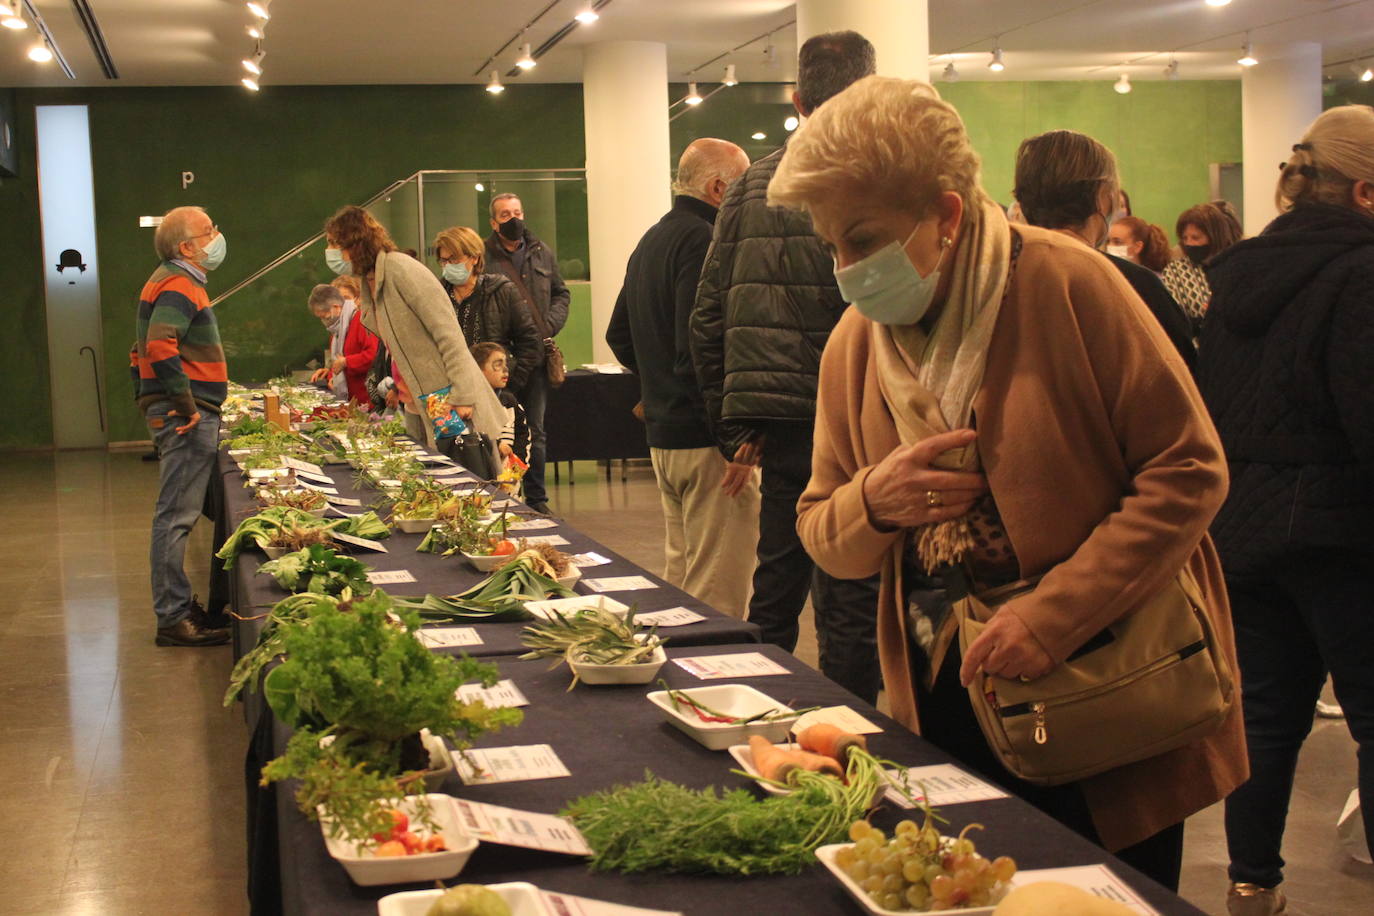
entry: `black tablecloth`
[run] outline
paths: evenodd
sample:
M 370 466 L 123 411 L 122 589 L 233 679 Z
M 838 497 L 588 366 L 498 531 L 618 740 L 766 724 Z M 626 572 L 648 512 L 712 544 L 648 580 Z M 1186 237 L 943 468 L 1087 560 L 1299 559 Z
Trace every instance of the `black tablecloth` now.
M 749 785 L 748 781 L 730 773 L 734 763 L 726 752 L 709 751 L 668 724 L 643 695 L 656 687 L 578 687 L 568 694 L 566 669 L 549 670 L 547 662 L 496 658 L 502 676 L 512 678 L 530 700 L 522 725 L 482 738 L 478 747 L 550 743 L 572 773 L 571 777 L 464 788 L 455 776 L 442 790 L 463 798 L 551 814 L 579 795 L 642 778 L 647 768 L 657 776 L 692 787 Z M 529 881 L 545 889 L 699 916 L 722 914 L 862 914 L 837 882 L 818 865 L 799 876 L 742 878 L 645 874 L 591 873 L 581 859 L 482 843 L 460 876 L 460 882 Z M 1013 855 L 1023 869 L 1106 863 L 1163 914 L 1193 915 L 1201 912 L 1016 798 L 1005 799 L 944 807 L 950 835 L 975 820 L 987 828 L 974 837 L 983 853 Z M 358 888 L 326 853 L 319 828 L 297 812 L 288 790 L 276 792 L 276 814 L 280 821 L 280 875 L 285 912 L 336 916 L 376 914 L 376 898 L 410 887 Z M 741 680 L 778 700 L 799 705 L 848 705 L 886 730 L 868 739 L 875 753 L 911 766 L 952 762 L 949 757 L 774 646 L 740 645 L 669 650 L 669 657 L 759 651 L 795 673 Z M 660 674 L 673 687 L 689 687 L 730 681 L 700 681 L 669 661 Z M 281 752 L 289 733 L 277 723 L 259 731 L 264 751 Z M 276 864 L 272 844 L 263 844 L 255 869 L 271 871 Z M 905 815 L 888 805 L 873 820 L 887 829 Z
M 551 463 L 579 460 L 605 460 L 649 457 L 645 426 L 632 415 L 632 409 L 640 399 L 639 378 L 631 374 L 605 374 L 582 370 L 568 372 L 564 385 L 550 392 L 545 418 L 547 441 L 546 460 Z

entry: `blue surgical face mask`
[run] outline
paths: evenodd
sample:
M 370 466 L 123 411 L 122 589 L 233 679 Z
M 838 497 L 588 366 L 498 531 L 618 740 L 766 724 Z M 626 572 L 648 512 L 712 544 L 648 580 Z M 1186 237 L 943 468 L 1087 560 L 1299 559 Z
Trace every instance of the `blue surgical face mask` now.
M 443 278 L 455 287 L 460 287 L 467 283 L 471 275 L 471 269 L 466 262 L 460 261 L 443 265 Z
M 912 325 L 919 321 L 929 309 L 940 279 L 940 266 L 949 244 L 944 238 L 939 259 L 929 275 L 923 277 L 908 258 L 904 248 L 916 234 L 915 228 L 904 243 L 893 242 L 861 260 L 842 268 L 835 269 L 834 274 L 842 297 L 868 319 L 885 325 Z
M 212 271 L 223 263 L 227 250 L 227 243 L 223 233 L 218 233 L 207 245 L 202 247 L 202 259 L 200 265 L 205 271 Z
M 333 248 L 325 248 L 325 260 L 328 267 L 336 274 L 342 276 L 352 275 L 352 269 L 351 262 L 347 260 L 339 249 Z

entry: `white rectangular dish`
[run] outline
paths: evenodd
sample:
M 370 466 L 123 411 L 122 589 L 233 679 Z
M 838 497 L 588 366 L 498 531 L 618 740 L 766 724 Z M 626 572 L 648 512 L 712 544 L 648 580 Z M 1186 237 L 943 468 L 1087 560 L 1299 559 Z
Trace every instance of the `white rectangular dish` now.
M 535 885 L 525 882 L 509 882 L 485 885 L 490 890 L 498 894 L 510 909 L 512 916 L 547 916 L 538 889 Z M 381 898 L 378 902 L 378 916 L 426 916 L 431 905 L 441 897 L 444 891 L 435 889 L 394 893 Z
M 329 854 L 344 867 L 352 881 L 360 886 L 373 886 L 452 879 L 460 873 L 478 844 L 477 839 L 469 834 L 463 825 L 461 816 L 452 798 L 442 794 L 431 794 L 423 797 L 428 799 L 434 820 L 448 847 L 447 851 L 392 857 L 380 857 L 348 840 L 329 836 L 323 823 L 321 829 Z M 399 808 L 413 819 L 422 796 L 407 796 Z
M 393 523 L 397 529 L 404 533 L 413 534 L 421 534 L 426 533 L 434 526 L 436 519 L 431 518 L 429 519 L 396 519 Z
M 554 619 L 555 612 L 566 617 L 579 610 L 586 609 L 599 609 L 623 618 L 629 611 L 629 606 L 603 595 L 592 595 L 539 601 L 526 602 L 524 606 L 536 618 L 547 620 Z
M 667 659 L 664 649 L 659 645 L 654 651 L 649 661 L 631 665 L 607 665 L 573 661 L 569 663 L 581 682 L 590 685 L 625 685 L 646 684 L 652 682 Z
M 661 709 L 668 722 L 681 730 L 710 750 L 725 750 L 732 745 L 747 744 L 750 735 L 759 735 L 773 743 L 782 743 L 798 716 L 794 711 L 753 687 L 739 684 L 726 684 L 677 690 L 723 715 L 744 718 L 776 710 L 790 714 L 780 719 L 762 723 L 740 724 L 704 722 L 689 708 L 675 709 L 667 691 L 654 691 L 647 694 L 647 699 Z
M 880 907 L 869 896 L 836 862 L 836 854 L 840 849 L 853 844 L 831 844 L 818 848 L 815 854 L 817 858 L 841 884 L 864 910 L 874 916 L 911 916 L 912 910 L 897 911 Z M 921 916 L 989 916 L 996 910 L 994 906 L 948 909 L 921 911 Z

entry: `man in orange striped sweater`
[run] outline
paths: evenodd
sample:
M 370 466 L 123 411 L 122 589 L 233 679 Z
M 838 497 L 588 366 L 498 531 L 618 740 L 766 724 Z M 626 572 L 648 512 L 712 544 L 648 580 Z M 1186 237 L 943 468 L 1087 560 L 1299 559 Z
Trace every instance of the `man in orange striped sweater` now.
M 138 308 L 134 366 L 138 402 L 161 457 L 161 482 L 152 525 L 150 558 L 153 601 L 157 622 L 157 646 L 214 646 L 228 642 L 229 630 L 204 626 L 183 567 L 187 538 L 201 511 L 218 448 L 219 412 L 227 393 L 227 370 L 216 321 L 205 287 L 208 272 L 222 263 L 227 243 L 202 208 L 179 206 L 165 215 L 153 240 L 161 263 L 143 287 Z

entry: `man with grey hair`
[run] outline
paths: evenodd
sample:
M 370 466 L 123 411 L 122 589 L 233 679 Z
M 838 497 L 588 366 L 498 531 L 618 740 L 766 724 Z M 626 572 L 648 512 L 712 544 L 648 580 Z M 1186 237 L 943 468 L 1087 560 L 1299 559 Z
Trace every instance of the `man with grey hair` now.
M 377 355 L 378 340 L 362 323 L 354 301 L 345 297 L 339 288 L 330 284 L 319 284 L 313 288 L 308 300 L 308 307 L 330 333 L 325 365 L 312 374 L 311 382 L 324 382 L 335 395 L 344 400 L 351 400 L 364 407 L 370 406 L 370 398 L 367 392 L 366 377 Z
M 762 504 L 757 564 L 748 619 L 762 626 L 764 639 L 793 651 L 799 635 L 798 620 L 810 591 L 814 606 L 822 672 L 872 704 L 880 688 L 876 650 L 876 579 L 853 582 L 831 578 L 815 567 L 796 534 L 796 504 L 809 479 L 819 360 L 829 335 L 845 307 L 833 277 L 833 262 L 802 212 L 768 207 L 765 192 L 784 151 L 780 149 L 754 163 L 723 200 L 691 319 L 691 353 L 715 437 L 733 472 L 723 485 L 736 487 L 750 465 L 762 465 Z M 873 44 L 854 31 L 815 35 L 800 47 L 794 106 L 803 118 L 856 81 L 876 71 Z
M 493 232 L 485 241 L 486 264 L 489 271 L 502 273 L 515 283 L 540 339 L 545 342 L 545 351 L 530 373 L 523 389 L 514 393 L 525 410 L 530 436 L 530 465 L 523 479 L 526 499 L 531 509 L 548 513 L 547 495 L 544 479 L 546 440 L 544 416 L 550 389 L 547 361 L 553 340 L 562 329 L 568 317 L 570 293 L 561 276 L 554 253 L 549 247 L 529 232 L 525 225 L 523 206 L 518 196 L 510 192 L 494 195 L 490 202 L 490 224 Z
M 728 492 L 721 487 L 729 466 L 716 447 L 688 351 L 687 326 L 718 206 L 730 185 L 750 164 L 742 148 L 723 140 L 704 138 L 692 142 L 680 157 L 672 209 L 644 234 L 628 262 L 625 281 L 605 336 L 617 358 L 640 377 L 644 420 L 665 519 L 666 580 L 721 611 L 742 618 L 747 605 L 758 530 L 759 495 L 756 469 L 747 467 L 736 473 L 741 483 Z
M 150 555 L 152 595 L 157 624 L 157 646 L 214 646 L 228 642 L 229 629 L 207 627 L 204 611 L 194 599 L 183 566 L 187 538 L 202 509 L 217 453 L 220 407 L 227 395 L 227 368 L 215 317 L 206 291 L 207 273 L 220 265 L 226 253 L 226 240 L 202 208 L 189 206 L 172 209 L 163 218 L 154 235 L 154 246 L 161 263 L 143 287 L 137 311 L 136 340 L 131 357 L 137 400 L 161 458 L 160 487 L 153 518 Z

